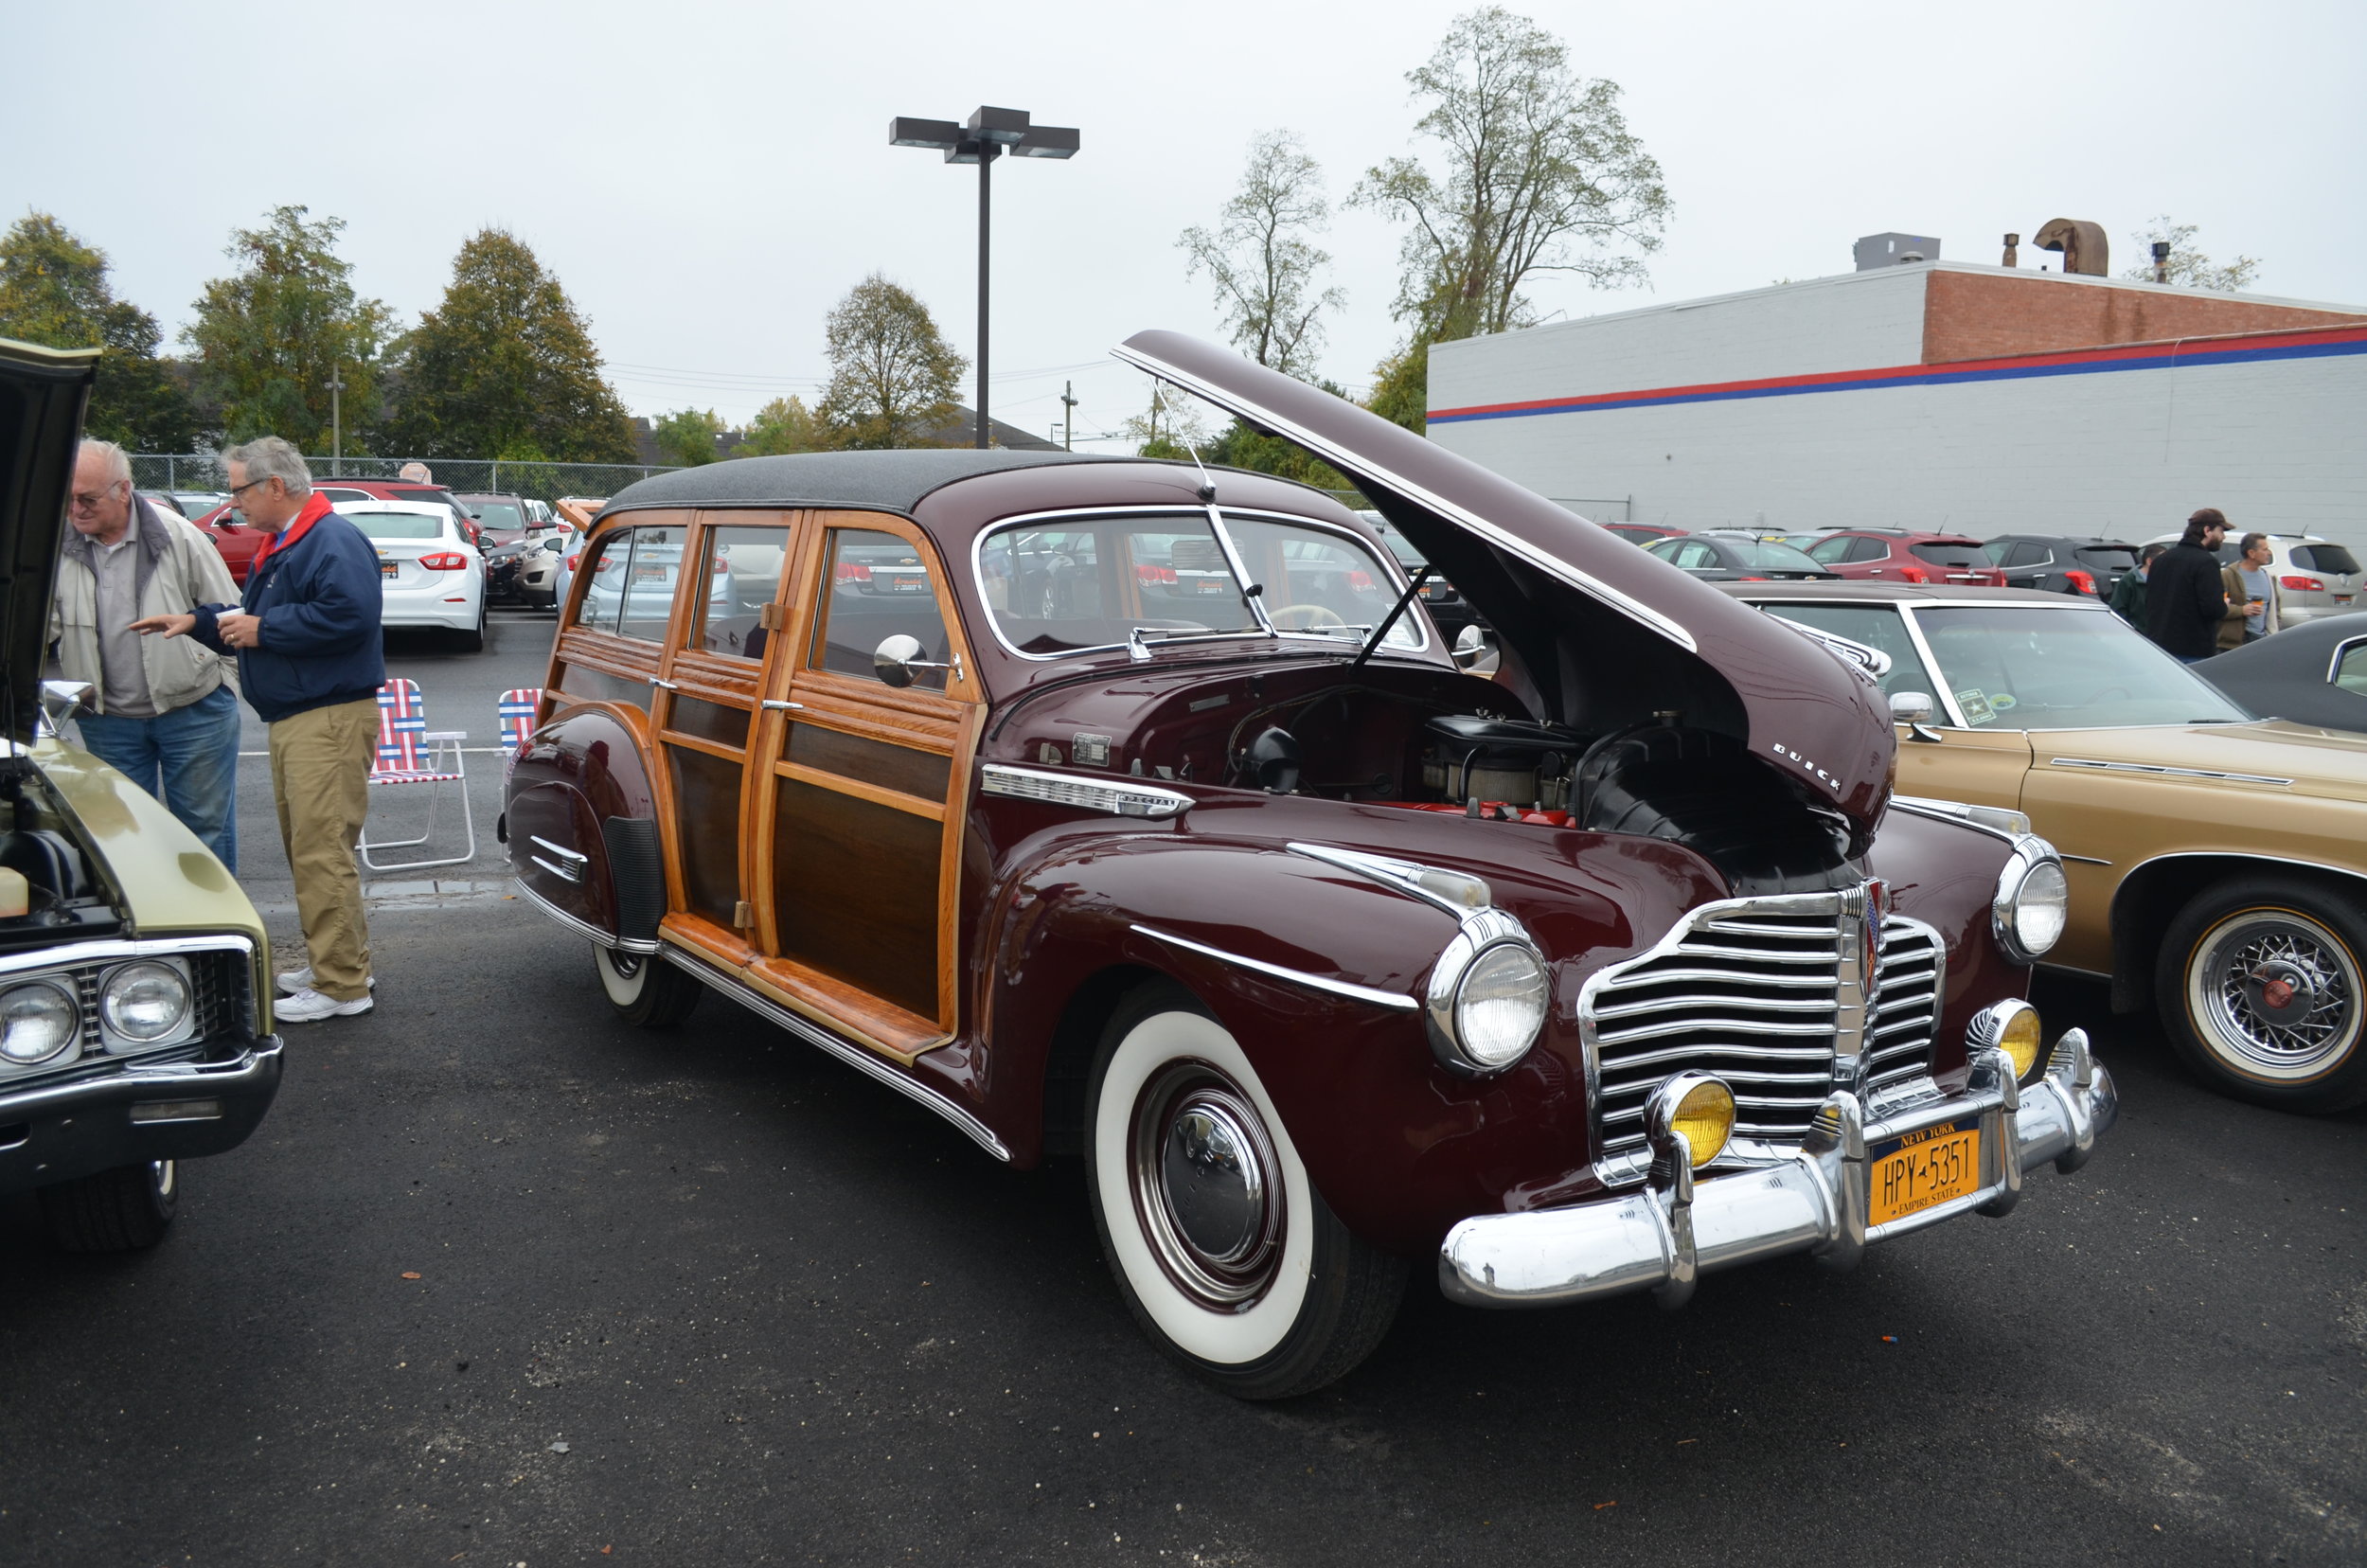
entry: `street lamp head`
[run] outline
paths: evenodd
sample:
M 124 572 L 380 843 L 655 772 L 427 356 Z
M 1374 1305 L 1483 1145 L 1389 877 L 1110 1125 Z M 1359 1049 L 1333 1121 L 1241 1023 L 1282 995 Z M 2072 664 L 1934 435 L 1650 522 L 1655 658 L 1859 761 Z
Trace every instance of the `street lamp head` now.
M 959 145 L 965 138 L 964 129 L 952 121 L 899 116 L 891 120 L 889 142 L 891 146 L 951 149 Z
M 1028 112 L 982 105 L 968 118 L 967 127 L 972 137 L 1007 146 L 1021 141 L 1030 129 Z
M 976 165 L 983 161 L 990 162 L 1005 151 L 998 143 L 967 137 L 958 143 L 946 149 L 943 159 L 947 164 Z
M 1078 129 L 1035 125 L 1030 127 L 1023 137 L 1008 150 L 1016 156 L 1065 159 L 1075 156 L 1079 147 Z

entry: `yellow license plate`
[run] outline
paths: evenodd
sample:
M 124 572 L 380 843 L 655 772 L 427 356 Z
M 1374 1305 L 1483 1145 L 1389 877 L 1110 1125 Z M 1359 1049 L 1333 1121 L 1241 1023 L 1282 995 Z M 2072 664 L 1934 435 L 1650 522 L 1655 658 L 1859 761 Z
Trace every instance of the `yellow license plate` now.
M 1878 1226 L 1909 1217 L 1980 1190 L 1980 1129 L 1976 1121 L 1940 1123 L 1877 1145 L 1868 1149 L 1870 1185 L 1869 1226 Z

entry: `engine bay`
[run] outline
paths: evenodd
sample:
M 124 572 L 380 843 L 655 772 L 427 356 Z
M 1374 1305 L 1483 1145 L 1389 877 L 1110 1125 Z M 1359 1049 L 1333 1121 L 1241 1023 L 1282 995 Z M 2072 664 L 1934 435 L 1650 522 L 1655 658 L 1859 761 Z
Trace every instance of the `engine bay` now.
M 121 918 L 64 816 L 37 773 L 22 764 L 0 774 L 0 864 L 25 877 L 27 900 L 24 914 L 0 917 L 0 952 L 112 935 L 121 930 Z

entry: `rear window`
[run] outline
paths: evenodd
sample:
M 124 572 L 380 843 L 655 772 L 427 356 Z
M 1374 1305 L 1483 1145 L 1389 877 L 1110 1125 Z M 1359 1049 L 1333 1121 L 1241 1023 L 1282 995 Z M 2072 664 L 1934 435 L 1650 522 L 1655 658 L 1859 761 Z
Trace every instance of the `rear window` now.
M 2297 546 L 2292 553 L 2295 563 L 2305 570 L 2336 574 L 2356 574 L 2361 569 L 2357 559 L 2347 547 L 2333 543 L 2319 543 Z
M 1787 543 L 1775 542 L 1729 542 L 1728 547 L 1746 566 L 1763 570 L 1824 574 L 1824 568 L 1806 554 Z
M 511 530 L 522 528 L 526 525 L 519 507 L 505 503 L 486 503 L 475 509 L 482 526 L 489 529 Z
M 2136 568 L 2138 552 L 2134 546 L 2087 546 L 2077 548 L 2073 554 L 2084 565 L 2114 573 L 2123 573 Z
M 434 540 L 443 538 L 445 521 L 442 517 L 408 512 L 358 511 L 345 514 L 372 540 Z
M 1985 568 L 1992 563 L 1981 545 L 1974 543 L 1922 543 L 1911 546 L 1912 553 L 1921 561 L 1951 568 Z

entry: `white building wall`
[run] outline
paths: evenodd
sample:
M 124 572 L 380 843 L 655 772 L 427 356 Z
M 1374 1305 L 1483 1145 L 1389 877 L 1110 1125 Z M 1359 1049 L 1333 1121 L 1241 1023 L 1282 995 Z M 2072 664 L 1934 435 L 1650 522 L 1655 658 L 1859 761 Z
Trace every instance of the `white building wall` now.
M 2218 506 L 2237 528 L 2313 532 L 2367 550 L 2367 353 L 1834 391 L 1433 424 L 1432 438 L 1549 497 L 1591 503 L 1632 497 L 1628 516 L 1690 528 L 1735 525 L 1796 530 L 1878 524 L 1942 527 L 1984 536 L 2010 531 L 2089 533 L 2138 540 L 2176 529 L 2198 506 Z M 1583 361 L 1549 390 L 1526 332 L 1433 348 L 1433 409 L 1915 362 L 1916 353 L 1893 350 L 1848 365 L 1800 357 L 1711 373 L 1623 368 L 1597 382 L 1592 335 Z M 1617 517 L 1620 507 L 1580 504 L 1588 516 Z M 1710 358 L 1710 350 L 1686 344 L 1677 357 Z

